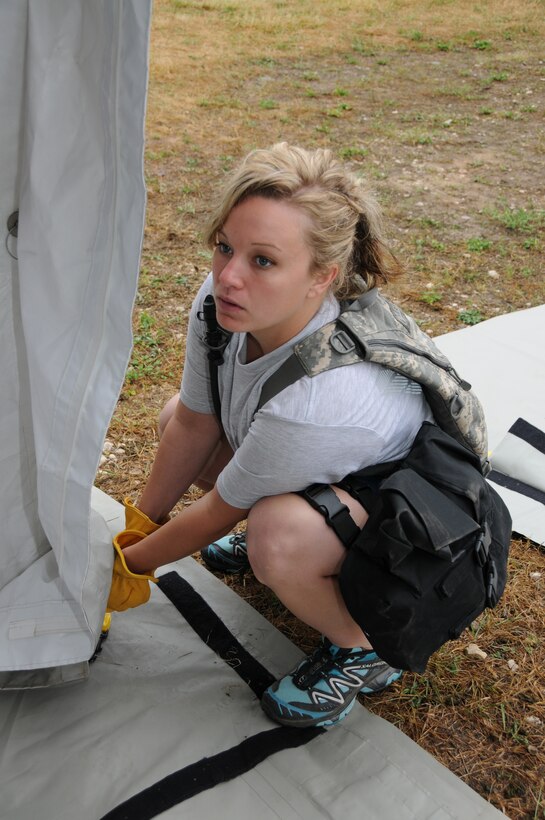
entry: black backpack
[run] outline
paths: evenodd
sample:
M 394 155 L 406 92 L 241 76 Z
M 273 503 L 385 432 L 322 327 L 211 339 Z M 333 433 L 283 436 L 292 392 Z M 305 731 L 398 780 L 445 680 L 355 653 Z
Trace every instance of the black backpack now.
M 447 641 L 458 637 L 485 609 L 496 605 L 505 587 L 512 520 L 503 501 L 482 475 L 478 456 L 435 425 L 425 421 L 418 433 L 407 457 L 400 462 L 370 467 L 356 475 L 364 484 L 367 474 L 383 477 L 366 525 L 350 546 L 339 577 L 340 588 L 350 614 L 360 625 L 379 655 L 394 667 L 423 673 L 431 654 Z
M 378 493 L 367 493 L 369 520 L 350 545 L 339 578 L 341 592 L 351 615 L 363 630 L 379 655 L 392 666 L 422 673 L 431 654 L 449 639 L 456 638 L 487 607 L 495 607 L 505 587 L 512 520 L 502 499 L 484 478 L 489 470 L 484 412 L 475 394 L 433 342 L 401 309 L 373 289 L 343 309 L 338 318 L 295 344 L 291 356 L 265 381 L 256 412 L 272 397 L 304 375 L 312 377 L 332 368 L 367 361 L 377 362 L 421 384 L 437 424 L 423 423 L 405 460 L 371 466 L 349 477 L 352 487 L 380 486 Z M 221 419 L 217 373 L 231 336 L 217 325 L 213 297 L 207 296 L 201 317 L 206 321 L 212 391 L 216 413 Z

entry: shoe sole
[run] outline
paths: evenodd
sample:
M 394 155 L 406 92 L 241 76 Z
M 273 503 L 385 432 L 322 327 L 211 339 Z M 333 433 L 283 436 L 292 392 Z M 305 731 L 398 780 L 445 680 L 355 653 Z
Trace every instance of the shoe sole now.
M 347 705 L 340 706 L 338 712 L 323 718 L 318 718 L 302 715 L 299 717 L 281 717 L 274 709 L 278 707 L 276 701 L 263 697 L 261 701 L 261 706 L 264 712 L 270 719 L 279 724 L 287 727 L 302 728 L 316 727 L 319 728 L 327 728 L 335 725 L 341 721 L 350 711 L 356 703 L 357 695 Z

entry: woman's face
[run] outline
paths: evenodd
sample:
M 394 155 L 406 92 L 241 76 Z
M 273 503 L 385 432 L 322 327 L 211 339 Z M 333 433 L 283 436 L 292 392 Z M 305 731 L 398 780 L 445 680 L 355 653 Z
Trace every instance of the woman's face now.
M 300 209 L 286 202 L 254 196 L 233 208 L 223 227 L 217 234 L 212 266 L 218 323 L 228 331 L 249 333 L 257 341 L 263 354 L 275 349 L 300 332 L 320 307 L 330 282 L 334 276 L 334 270 L 324 275 L 311 274 L 312 256 L 306 241 L 308 218 Z

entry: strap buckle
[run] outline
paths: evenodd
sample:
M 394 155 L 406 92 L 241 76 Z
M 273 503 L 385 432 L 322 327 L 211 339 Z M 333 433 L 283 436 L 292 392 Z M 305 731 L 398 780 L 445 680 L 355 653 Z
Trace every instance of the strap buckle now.
M 349 547 L 361 531 L 351 515 L 347 506 L 342 503 L 330 485 L 316 483 L 311 485 L 299 493 L 315 509 L 324 517 L 326 522 L 334 531 L 345 547 Z
M 330 345 L 337 353 L 342 354 L 350 353 L 356 349 L 355 343 L 348 334 L 343 330 L 335 330 L 332 334 L 329 341 Z

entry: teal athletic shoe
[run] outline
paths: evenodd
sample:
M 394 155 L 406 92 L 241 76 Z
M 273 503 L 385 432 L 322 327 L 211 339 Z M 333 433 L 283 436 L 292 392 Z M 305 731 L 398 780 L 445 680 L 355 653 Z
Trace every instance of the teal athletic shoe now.
M 272 720 L 285 726 L 304 727 L 314 726 L 323 727 L 334 725 L 347 715 L 355 703 L 358 693 L 374 693 L 380 691 L 402 676 L 402 670 L 393 668 L 378 657 L 374 651 L 360 648 L 340 648 L 323 637 L 321 644 L 311 655 L 300 662 L 294 671 L 265 689 L 261 702 L 263 710 Z
M 214 571 L 226 574 L 232 574 L 243 573 L 250 569 L 250 564 L 247 553 L 246 540 L 245 533 L 237 533 L 230 536 L 226 536 L 211 544 L 202 550 L 200 554 L 205 564 Z

